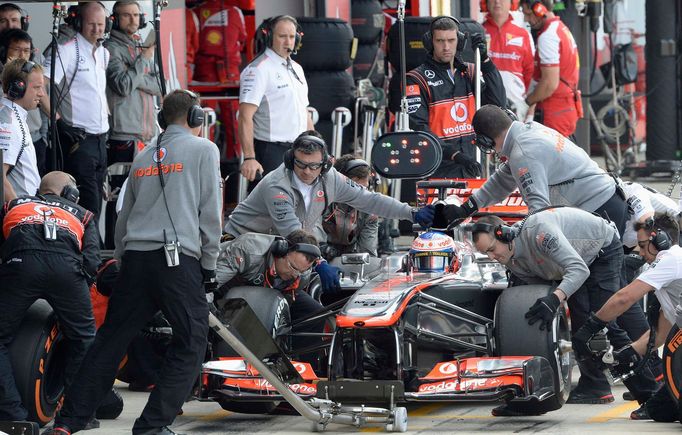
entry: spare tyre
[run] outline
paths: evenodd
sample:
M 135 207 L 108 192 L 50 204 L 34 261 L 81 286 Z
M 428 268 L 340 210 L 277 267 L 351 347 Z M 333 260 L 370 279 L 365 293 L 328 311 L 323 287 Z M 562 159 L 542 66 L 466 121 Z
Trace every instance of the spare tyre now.
M 353 79 L 358 80 L 368 78 L 371 72 L 375 76 L 375 71 L 383 74 L 383 62 L 379 63 L 378 55 L 379 49 L 379 45 L 376 43 L 367 44 L 361 43 L 358 46 L 355 58 L 353 62 Z
M 342 71 L 316 71 L 306 72 L 306 77 L 308 85 L 308 89 L 309 105 L 315 108 L 318 112 L 320 120 L 324 120 L 329 119 L 335 108 L 341 106 L 352 109 L 355 89 L 353 77 L 343 69 Z
M 360 44 L 367 44 L 377 42 L 382 35 L 385 22 L 382 6 L 379 0 L 351 0 L 351 24 L 354 35 Z
M 665 385 L 673 400 L 678 403 L 678 408 L 681 399 L 682 383 L 682 330 L 674 324 L 663 348 L 663 360 Z
M 28 420 L 36 422 L 42 427 L 53 419 L 64 390 L 64 376 L 68 352 L 56 322 L 56 316 L 50 306 L 45 300 L 38 299 L 29 309 L 24 317 L 14 338 L 8 348 L 16 385 L 24 405 L 28 412 Z
M 405 37 L 406 70 L 409 71 L 422 64 L 427 57 L 427 53 L 424 47 L 422 37 L 429 29 L 433 17 L 405 17 L 404 23 Z M 395 71 L 400 72 L 400 52 L 399 23 L 395 22 L 388 32 L 387 45 L 387 51 L 388 59 Z
M 353 38 L 353 32 L 350 25 L 343 20 L 331 18 L 301 17 L 297 19 L 303 33 L 302 42 L 297 54 L 292 54 L 292 58 L 302 66 L 307 76 L 309 71 L 335 71 L 344 70 L 352 66 L 351 53 Z
M 494 319 L 496 352 L 496 356 L 541 356 L 548 360 L 553 370 L 554 395 L 541 402 L 510 401 L 507 406 L 512 410 L 531 415 L 543 413 L 561 408 L 567 399 L 571 389 L 571 351 L 565 351 L 565 344 L 570 342 L 570 329 L 566 312 L 562 305 L 556 316 L 551 328 L 540 330 L 538 324 L 530 325 L 522 315 L 538 298 L 545 297 L 554 290 L 549 285 L 527 285 L 508 288 L 504 290 L 496 302 Z

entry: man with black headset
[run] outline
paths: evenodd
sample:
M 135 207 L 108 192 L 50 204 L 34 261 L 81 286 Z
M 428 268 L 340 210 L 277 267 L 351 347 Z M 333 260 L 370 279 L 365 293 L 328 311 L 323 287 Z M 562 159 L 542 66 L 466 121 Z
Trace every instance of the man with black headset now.
M 60 329 L 69 343 L 68 362 L 65 372 L 65 384 L 70 385 L 95 335 L 95 325 L 90 298 L 89 286 L 94 280 L 100 262 L 99 235 L 92 213 L 77 204 L 79 194 L 72 176 L 56 171 L 45 175 L 40 183 L 39 194 L 32 196 L 21 196 L 6 203 L 0 214 L 0 224 L 3 230 L 0 234 L 0 281 L 2 285 L 2 296 L 0 300 L 0 405 L 0 420 L 27 420 L 27 410 L 23 405 L 15 382 L 7 348 L 11 342 L 28 308 L 39 298 L 47 300 L 59 319 Z
M 40 176 L 38 170 L 36 152 L 30 133 L 30 129 L 27 121 L 28 111 L 36 109 L 41 99 L 44 95 L 44 83 L 42 67 L 34 62 L 21 59 L 17 59 L 5 65 L 1 77 L 4 95 L 0 102 L 0 146 L 3 150 L 3 173 L 4 201 L 8 201 L 22 195 L 36 195 L 40 181 Z
M 173 340 L 167 352 L 163 370 L 144 410 L 133 426 L 132 434 L 173 434 L 169 428 L 189 393 L 205 353 L 208 329 L 208 306 L 202 282 L 214 282 L 220 235 L 220 194 L 219 153 L 214 143 L 198 137 L 204 117 L 197 95 L 185 90 L 176 90 L 165 97 L 159 121 L 162 127 L 168 126 L 158 139 L 156 147 L 147 147 L 134 159 L 122 210 L 116 224 L 116 249 L 113 257 L 121 260 L 120 274 L 111 297 L 105 322 L 98 331 L 96 339 L 82 366 L 75 383 L 65 393 L 64 405 L 50 433 L 63 435 L 82 430 L 100 401 L 112 386 L 121 360 L 129 344 L 143 326 L 160 310 L 173 328 Z
M 106 91 L 106 71 L 110 56 L 108 50 L 102 46 L 104 35 L 109 29 L 108 13 L 101 2 L 86 2 L 80 3 L 76 14 L 69 20 L 76 33 L 73 37 L 58 45 L 54 79 L 57 89 L 57 111 L 60 117 L 57 123 L 60 145 L 64 158 L 64 168 L 76 178 L 81 192 L 81 205 L 92 212 L 98 217 L 101 209 L 103 184 L 107 166 L 106 144 L 109 127 Z M 47 51 L 44 67 L 44 76 L 49 80 L 52 59 Z
M 623 251 L 617 230 L 613 224 L 594 214 L 572 207 L 553 207 L 536 212 L 514 226 L 509 227 L 497 216 L 485 216 L 464 228 L 471 231 L 476 249 L 508 267 L 514 275 L 529 284 L 552 282 L 557 283 L 554 291 L 547 296 L 538 299 L 524 314 L 530 325 L 539 322 L 539 329 L 550 327 L 560 306 L 566 301 L 571 312 L 571 328 L 574 333 L 587 321 L 590 312 L 598 310 L 610 296 L 620 288 Z M 608 403 L 614 400 L 610 386 L 597 367 L 591 361 L 579 361 L 581 375 L 577 388 L 572 391 L 567 403 Z M 629 379 L 626 384 L 637 400 L 642 404 L 657 390 L 657 382 L 647 366 L 642 373 Z M 609 326 L 609 337 L 615 348 L 621 350 L 633 340 L 613 321 Z M 493 415 L 514 415 L 513 404 L 493 409 Z

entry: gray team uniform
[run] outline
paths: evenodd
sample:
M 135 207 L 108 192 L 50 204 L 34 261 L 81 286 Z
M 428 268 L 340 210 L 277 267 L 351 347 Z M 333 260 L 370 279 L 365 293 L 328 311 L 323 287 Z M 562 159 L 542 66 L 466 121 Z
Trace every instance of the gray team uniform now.
M 332 203 L 347 204 L 361 211 L 388 218 L 413 220 L 413 209 L 408 205 L 384 195 L 366 190 L 332 168 L 325 174 L 318 178 L 312 186 L 310 204 L 307 210 L 303 196 L 293 179 L 296 175 L 282 164 L 275 170 L 264 177 L 246 199 L 237 206 L 230 216 L 225 228 L 226 233 L 236 236 L 249 232 L 286 235 L 297 229 L 303 229 L 310 232 L 321 242 L 327 239 L 321 224 L 322 216 L 327 206 Z

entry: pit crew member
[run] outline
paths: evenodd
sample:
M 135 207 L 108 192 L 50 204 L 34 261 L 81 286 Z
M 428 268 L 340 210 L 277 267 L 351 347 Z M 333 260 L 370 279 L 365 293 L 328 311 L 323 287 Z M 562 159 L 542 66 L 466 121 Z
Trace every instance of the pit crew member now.
M 306 131 L 296 139 L 290 150 L 284 155 L 284 163 L 274 171 L 264 177 L 244 201 L 240 202 L 231 214 L 225 228 L 227 239 L 251 232 L 270 234 L 286 235 L 297 229 L 303 229 L 314 234 L 318 241 L 326 241 L 326 234 L 322 227 L 322 215 L 330 203 L 338 203 L 347 204 L 362 212 L 371 213 L 383 217 L 413 221 L 424 227 L 430 226 L 435 212 L 433 206 L 427 206 L 420 209 L 415 209 L 390 197 L 366 190 L 351 180 L 340 174 L 332 167 L 325 143 L 316 131 Z M 338 269 L 322 261 L 316 268 L 325 291 L 332 291 L 339 286 Z
M 480 175 L 480 166 L 475 159 L 475 148 L 472 144 L 474 133 L 471 123 L 476 107 L 474 92 L 475 69 L 473 64 L 464 63 L 456 54 L 462 50 L 466 36 L 459 31 L 459 21 L 451 16 L 436 17 L 431 23 L 430 30 L 423 38 L 428 55 L 426 60 L 422 65 L 407 73 L 407 88 L 408 110 L 410 117 L 410 125 L 414 130 L 431 132 L 440 139 L 443 150 L 443 161 L 433 177 L 475 177 Z M 483 34 L 472 34 L 471 39 L 472 45 L 479 48 L 481 59 L 481 72 L 485 84 L 482 88 L 482 104 L 489 103 L 504 107 L 506 103 L 505 91 L 501 76 L 493 62 L 488 58 L 485 38 Z
M 102 398 L 112 386 L 121 360 L 130 342 L 160 309 L 173 329 L 173 340 L 166 353 L 163 369 L 142 413 L 133 425 L 132 434 L 173 434 L 167 426 L 173 422 L 193 385 L 207 346 L 208 322 L 208 306 L 203 283 L 215 283 L 215 270 L 220 238 L 220 194 L 219 153 L 215 144 L 198 136 L 204 121 L 204 113 L 195 94 L 185 90 L 176 90 L 166 96 L 163 102 L 161 122 L 165 130 L 158 139 L 156 147 L 147 147 L 137 155 L 132 165 L 123 207 L 117 221 L 115 258 L 121 260 L 121 271 L 110 300 L 106 317 L 73 385 L 65 393 L 65 401 L 51 433 L 62 435 L 81 430 Z
M 628 210 L 624 197 L 615 180 L 603 170 L 579 147 L 556 131 L 535 122 L 523 123 L 511 119 L 505 111 L 493 105 L 486 105 L 477 111 L 473 121 L 478 146 L 485 152 L 495 152 L 504 162 L 491 176 L 462 206 L 449 205 L 444 208 L 445 216 L 449 221 L 466 218 L 481 208 L 502 201 L 517 187 L 531 212 L 553 205 L 568 205 L 599 214 L 616 224 L 620 235 L 624 233 Z
M 538 322 L 541 330 L 550 326 L 560 305 L 566 300 L 571 314 L 571 328 L 573 333 L 586 322 L 590 312 L 600 308 L 606 300 L 620 288 L 623 259 L 622 245 L 617 232 L 613 225 L 600 217 L 579 209 L 570 207 L 558 207 L 540 211 L 509 228 L 498 216 L 481 217 L 471 228 L 476 249 L 508 267 L 513 274 L 529 284 L 541 282 L 554 282 L 558 283 L 552 294 L 538 299 L 525 315 L 531 325 Z M 571 393 L 567 403 L 592 404 L 614 402 L 610 386 L 599 367 L 589 361 L 579 361 L 581 376 L 577 387 Z M 628 380 L 626 384 L 637 400 L 643 403 L 657 390 L 657 383 L 649 369 L 641 374 Z M 613 321 L 610 326 L 610 338 L 614 346 L 622 347 L 630 343 L 630 337 Z
M 637 246 L 637 235 L 634 225 L 636 222 L 643 223 L 656 214 L 665 214 L 678 218 L 681 211 L 679 204 L 672 199 L 662 194 L 651 188 L 635 182 L 621 182 L 622 189 L 625 194 L 628 207 L 631 212 L 630 217 L 626 223 L 626 228 L 622 238 L 624 247 L 631 249 Z
M 39 298 L 47 300 L 59 318 L 60 328 L 69 343 L 69 352 L 66 356 L 65 384 L 70 385 L 95 335 L 95 323 L 90 298 L 89 285 L 93 282 L 100 260 L 99 235 L 92 213 L 78 205 L 78 191 L 75 180 L 68 174 L 55 171 L 45 175 L 41 181 L 39 192 L 36 196 L 21 196 L 5 204 L 0 214 L 2 226 L 0 256 L 0 279 L 3 287 L 0 305 L 0 420 L 27 420 L 27 411 L 23 405 L 15 382 L 7 348 L 29 307 Z M 92 412 L 84 422 L 89 423 Z
M 325 259 L 330 260 L 345 253 L 364 252 L 376 257 L 377 253 L 379 223 L 377 216 L 359 211 L 345 204 L 332 203 L 325 212 L 323 219 L 323 228 L 327 235 L 327 243 L 322 248 Z M 369 188 L 371 173 L 370 165 L 365 161 L 350 154 L 342 156 L 334 162 L 334 167 L 337 171 L 365 189 Z
M 634 223 L 640 253 L 650 266 L 629 284 L 612 295 L 596 313 L 592 312 L 584 324 L 572 337 L 573 346 L 579 357 L 588 357 L 591 352 L 588 344 L 594 335 L 615 319 L 650 292 L 654 292 L 660 303 L 660 314 L 658 318 L 654 348 L 661 347 L 677 317 L 676 308 L 680 306 L 682 287 L 682 248 L 678 245 L 679 237 L 679 228 L 675 218 L 664 214 L 657 214 L 644 222 Z M 671 422 L 679 419 L 676 407 L 664 386 L 645 403 L 645 414 L 640 412 L 630 418 L 641 419 L 652 418 L 657 421 Z M 627 368 L 638 363 L 646 352 L 649 339 L 649 332 L 620 348 L 613 344 L 618 349 L 614 354 L 615 359 Z

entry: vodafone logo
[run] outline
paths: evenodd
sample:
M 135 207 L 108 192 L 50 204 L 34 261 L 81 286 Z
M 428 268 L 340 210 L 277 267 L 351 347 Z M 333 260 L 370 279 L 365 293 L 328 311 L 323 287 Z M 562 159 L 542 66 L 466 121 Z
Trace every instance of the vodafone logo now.
M 461 102 L 456 102 L 451 109 L 450 113 L 453 120 L 457 122 L 465 122 L 468 118 L 468 110 L 465 104 Z
M 300 363 L 293 363 L 293 365 L 299 374 L 303 374 L 306 370 L 306 366 L 304 364 Z
M 439 372 L 446 375 L 450 375 L 456 373 L 457 371 L 457 365 L 450 362 L 442 364 L 439 368 Z
M 54 210 L 51 208 L 47 206 L 42 205 L 38 205 L 34 207 L 34 211 L 40 215 L 41 216 L 50 216 L 54 214 Z
M 167 154 L 167 151 L 165 147 L 161 147 L 161 148 L 154 152 L 153 157 L 154 162 L 159 163 L 157 162 L 162 162 L 165 158 Z

